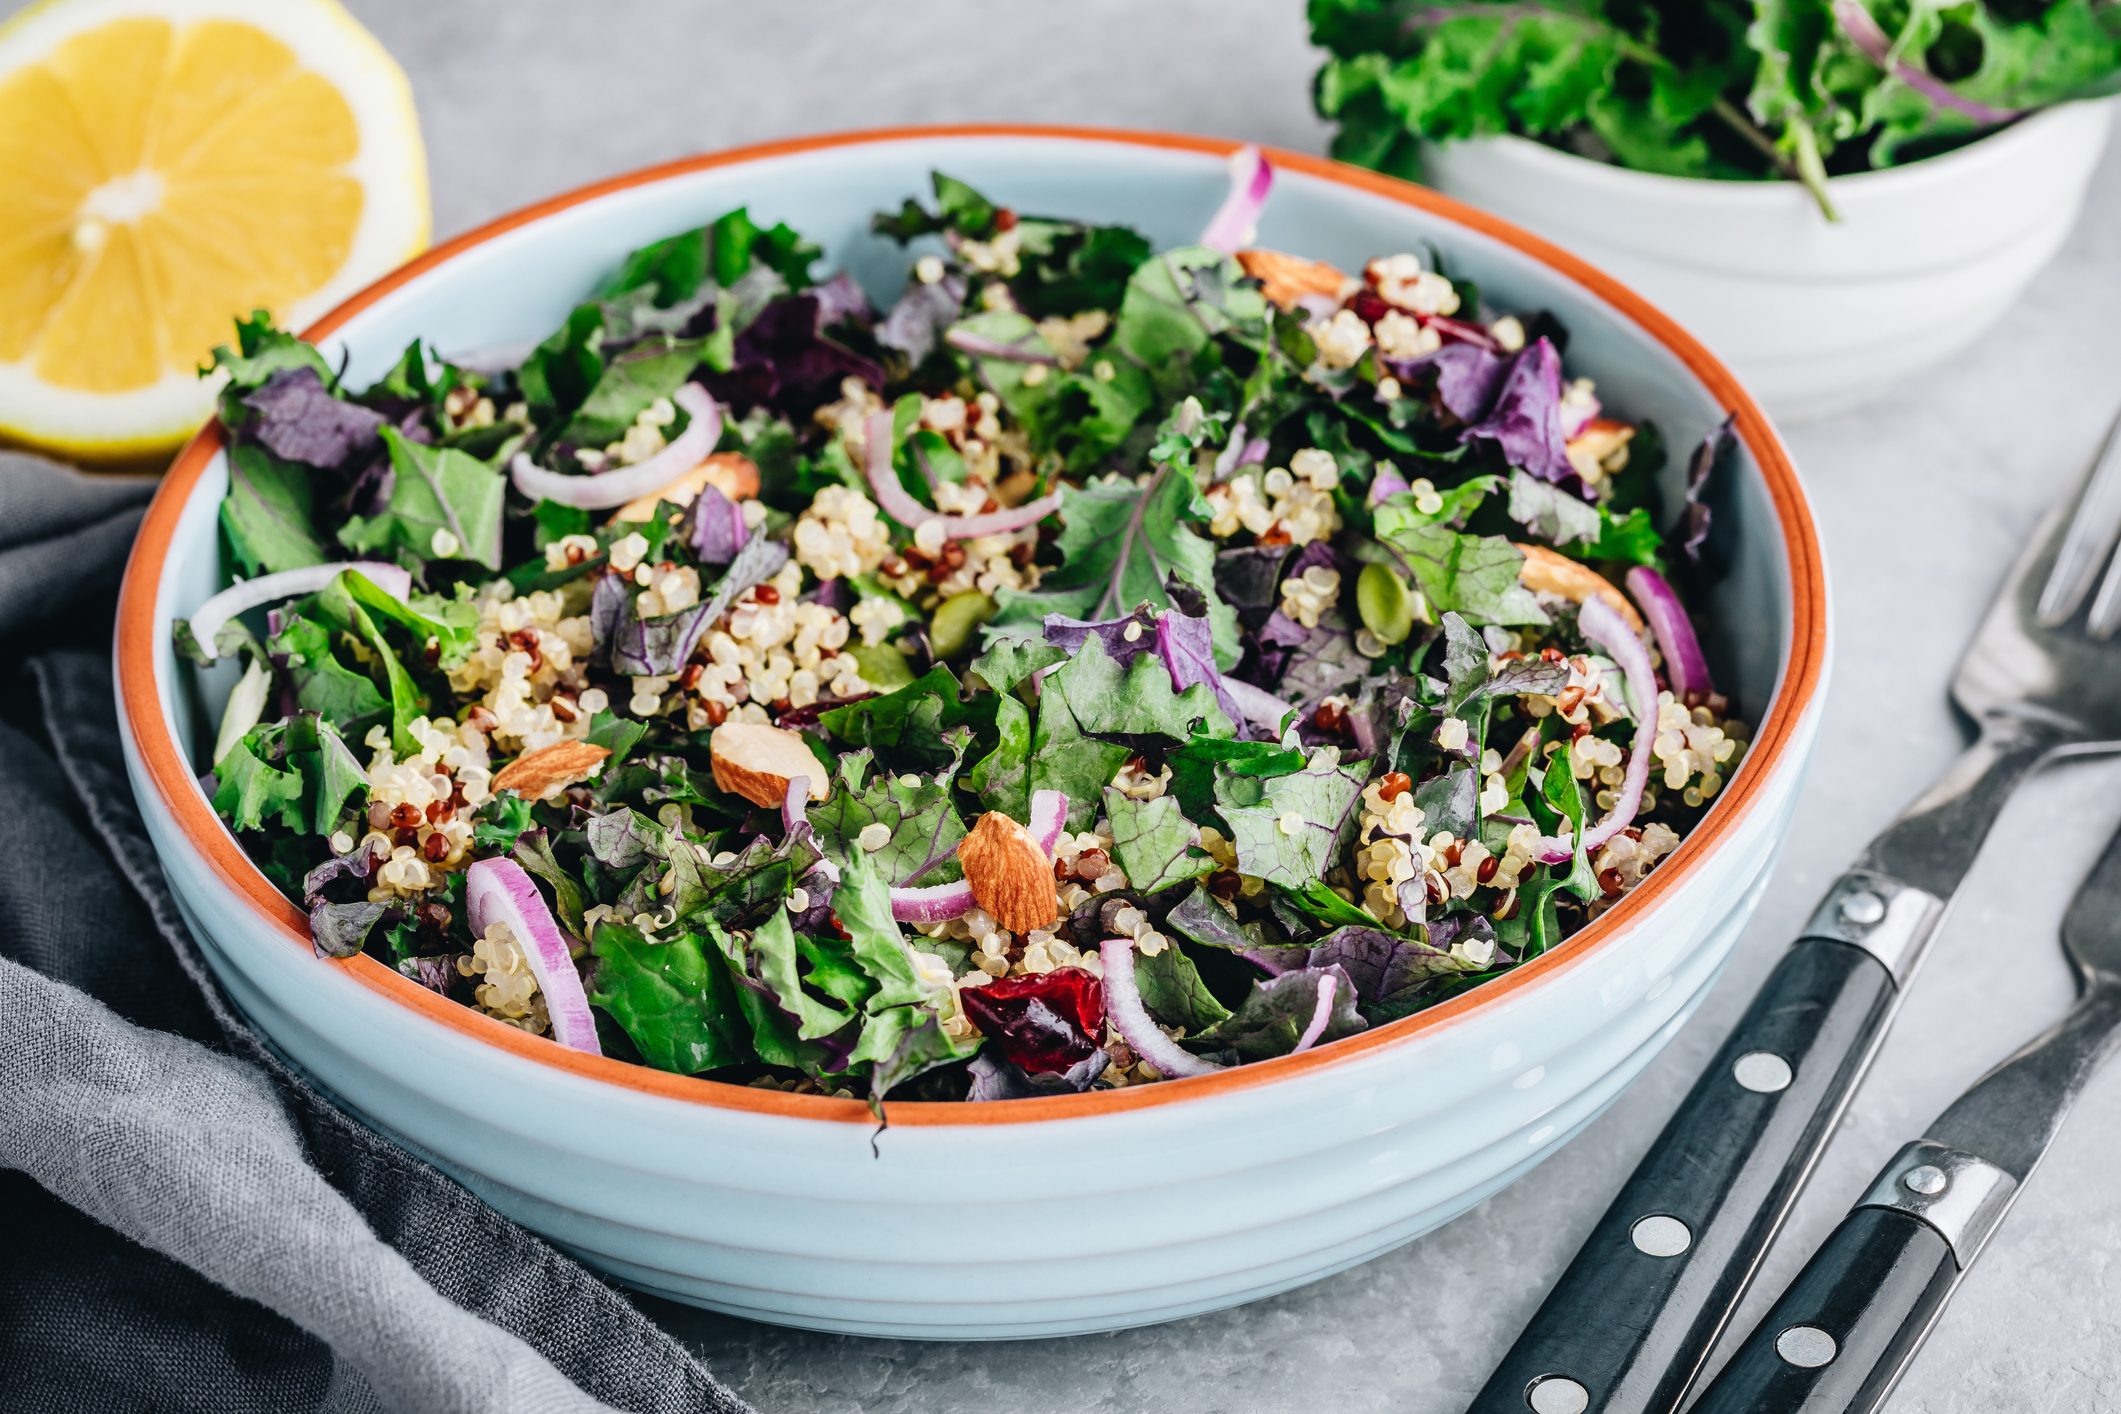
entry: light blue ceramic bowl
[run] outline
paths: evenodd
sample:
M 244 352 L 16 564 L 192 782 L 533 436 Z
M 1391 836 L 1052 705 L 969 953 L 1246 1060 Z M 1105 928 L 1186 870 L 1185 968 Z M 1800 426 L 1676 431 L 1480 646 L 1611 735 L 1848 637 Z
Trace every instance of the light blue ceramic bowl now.
M 1689 440 L 1734 412 L 1741 444 L 1716 512 L 1730 572 L 1705 609 L 1719 676 L 1759 722 L 1754 748 L 1702 826 L 1636 893 L 1558 951 L 1434 1010 L 1298 1056 L 1135 1090 L 980 1106 L 898 1105 L 880 1136 L 860 1104 L 740 1088 L 578 1055 L 444 1002 L 374 962 L 318 960 L 298 914 L 242 857 L 195 783 L 225 681 L 199 682 L 172 654 L 168 629 L 224 583 L 214 524 L 226 474 L 217 434 L 206 432 L 178 459 L 146 521 L 124 587 L 117 660 L 129 767 L 146 821 L 190 926 L 232 998 L 280 1050 L 350 1107 L 588 1263 L 646 1291 L 763 1320 L 864 1334 L 960 1338 L 1044 1336 L 1168 1320 L 1278 1292 L 1370 1258 L 1450 1220 L 1557 1150 L 1621 1091 L 1684 1020 L 1714 979 L 1767 880 L 1819 721 L 1827 638 L 1821 555 L 1788 457 L 1753 403 L 1699 346 L 1625 290 L 1538 240 L 1425 191 L 1295 154 L 1272 154 L 1281 172 L 1259 242 L 1356 267 L 1367 255 L 1433 245 L 1501 307 L 1552 310 L 1571 332 L 1571 366 L 1595 376 L 1607 404 Z M 920 191 L 939 167 L 1028 210 L 1130 221 L 1160 244 L 1192 239 L 1224 192 L 1226 143 L 1148 135 L 985 128 L 816 138 L 679 163 L 572 194 L 454 241 L 352 300 L 311 332 L 357 383 L 381 375 L 414 336 L 456 352 L 537 339 L 630 248 L 747 203 L 758 217 L 793 222 L 879 292 L 896 287 L 907 256 L 867 231 L 868 214 Z M 967 1242 L 966 1212 L 1007 1242 Z

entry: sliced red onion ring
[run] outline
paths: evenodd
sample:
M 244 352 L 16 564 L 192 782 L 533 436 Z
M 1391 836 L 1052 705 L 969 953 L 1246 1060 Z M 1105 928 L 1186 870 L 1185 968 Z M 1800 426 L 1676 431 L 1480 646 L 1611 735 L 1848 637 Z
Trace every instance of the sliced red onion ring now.
M 1417 321 L 1423 326 L 1436 331 L 1443 339 L 1471 344 L 1491 353 L 1502 353 L 1501 345 L 1487 329 L 1477 324 L 1441 315 L 1426 315 L 1416 314 Z
M 1311 327 L 1332 317 L 1342 306 L 1342 301 L 1335 297 L 1321 294 L 1305 294 L 1297 297 L 1295 307 L 1304 313 L 1306 327 Z
M 785 833 L 792 832 L 798 823 L 806 819 L 806 806 L 809 799 L 809 777 L 798 775 L 788 780 L 781 811 Z
M 465 896 L 470 925 L 479 936 L 495 921 L 505 923 L 519 945 L 546 1001 L 554 1040 L 563 1046 L 593 1054 L 602 1054 L 594 1019 L 567 941 L 528 874 L 511 859 L 487 857 L 472 864 L 465 873 Z
M 587 510 L 611 509 L 659 491 L 699 466 L 714 450 L 723 429 L 720 409 L 710 394 L 697 384 L 687 384 L 674 394 L 671 401 L 689 416 L 687 428 L 655 455 L 635 465 L 610 472 L 588 475 L 559 473 L 536 466 L 527 455 L 519 452 L 511 462 L 511 477 L 516 488 L 527 497 Z
M 926 926 L 945 922 L 961 917 L 975 906 L 970 884 L 960 881 L 955 883 L 921 888 L 895 887 L 890 890 L 891 912 L 896 921 Z
M 1065 824 L 1070 802 L 1063 792 L 1056 790 L 1041 790 L 1032 794 L 1027 825 L 1028 833 L 1050 859 Z
M 1657 641 L 1674 695 L 1683 699 L 1695 693 L 1706 695 L 1714 690 L 1709 670 L 1688 614 L 1669 582 L 1656 570 L 1645 565 L 1629 569 L 1625 579 L 1626 589 L 1640 608 Z
M 1374 507 L 1393 495 L 1411 490 L 1411 483 L 1395 469 L 1385 466 L 1376 471 L 1367 495 L 1367 504 Z
M 1561 407 L 1561 432 L 1565 441 L 1573 439 L 1581 433 L 1585 427 L 1601 413 L 1602 405 L 1599 399 L 1594 395 L 1574 401 L 1564 401 Z
M 1103 965 L 1102 983 L 1107 1020 L 1139 1057 L 1170 1078 L 1209 1074 L 1222 1067 L 1187 1052 L 1157 1026 L 1143 1002 L 1135 975 L 1132 939 L 1110 938 L 1099 944 Z
M 1892 41 L 1861 0 L 1833 0 L 1832 9 L 1836 22 L 1846 36 L 1871 61 L 1932 102 L 1983 124 L 1999 124 L 2021 116 L 2024 110 L 1996 108 L 1961 95 L 1922 68 L 1895 55 Z
M 1249 438 L 1244 424 L 1240 421 L 1233 424 L 1229 442 L 1218 454 L 1212 471 L 1217 481 L 1226 480 L 1235 472 L 1245 466 L 1263 462 L 1269 449 L 1269 443 L 1264 438 Z
M 1063 492 L 1057 488 L 1048 495 L 1016 507 L 979 515 L 945 515 L 923 505 L 904 489 L 891 462 L 892 418 L 888 411 L 872 414 L 864 424 L 864 467 L 872 495 L 881 511 L 908 528 L 916 530 L 928 521 L 940 522 L 945 540 L 969 539 L 1013 532 L 1033 525 L 1060 506 Z
M 891 911 L 896 921 L 928 926 L 961 917 L 972 909 L 975 902 L 969 883 L 962 882 L 926 887 L 895 887 L 890 890 Z M 1049 859 L 1065 824 L 1070 802 L 1063 792 L 1043 789 L 1032 795 L 1027 831 Z
M 1290 714 L 1296 710 L 1293 706 L 1264 690 L 1233 676 L 1223 676 L 1221 683 L 1222 691 L 1237 705 L 1246 721 L 1279 732 Z
M 1200 244 L 1225 253 L 1233 253 L 1252 240 L 1273 183 L 1273 170 L 1256 146 L 1246 145 L 1232 154 L 1229 160 L 1231 183 L 1229 192 L 1201 235 Z
M 1582 601 L 1578 626 L 1587 639 L 1605 649 L 1624 672 L 1628 700 L 1637 725 L 1624 782 L 1613 809 L 1585 831 L 1583 843 L 1586 853 L 1599 847 L 1629 824 L 1639 807 L 1648 779 L 1657 729 L 1658 693 L 1654 670 L 1642 640 L 1614 608 L 1595 595 Z M 1542 838 L 1534 857 L 1546 864 L 1568 863 L 1574 855 L 1570 836 Z
M 1306 1051 L 1317 1042 L 1330 1022 L 1337 989 L 1337 978 L 1329 972 L 1319 978 L 1317 999 L 1314 1013 L 1290 1054 Z
M 357 570 L 395 600 L 405 601 L 411 590 L 410 574 L 402 566 L 384 562 L 358 561 L 321 564 L 267 574 L 231 585 L 210 598 L 188 621 L 193 638 L 209 659 L 219 655 L 215 642 L 221 629 L 239 615 L 257 607 L 316 592 L 328 586 L 343 570 Z

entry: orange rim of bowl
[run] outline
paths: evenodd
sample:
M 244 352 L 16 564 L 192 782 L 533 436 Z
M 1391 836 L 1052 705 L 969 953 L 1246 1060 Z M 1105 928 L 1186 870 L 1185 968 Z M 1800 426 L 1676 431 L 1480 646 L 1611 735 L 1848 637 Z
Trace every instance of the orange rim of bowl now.
M 1783 679 L 1741 768 L 1717 805 L 1661 867 L 1564 946 L 1426 1010 L 1309 1051 L 1154 1084 L 993 1104 L 925 1101 L 889 1105 L 893 1126 L 1006 1124 L 1103 1115 L 1206 1098 L 1334 1067 L 1457 1021 L 1475 1007 L 1491 1007 L 1523 988 L 1544 985 L 1645 918 L 1750 811 L 1818 693 L 1827 641 L 1824 571 L 1813 522 L 1793 466 L 1764 414 L 1726 368 L 1669 318 L 1623 285 L 1547 241 L 1429 189 L 1321 158 L 1266 148 L 1274 166 L 1414 207 L 1509 246 L 1597 295 L 1674 355 L 1735 419 L 1735 430 L 1759 468 L 1776 510 L 1787 558 L 1793 616 Z M 161 801 L 219 879 L 291 944 L 313 952 L 306 915 L 267 881 L 212 810 L 167 723 L 154 668 L 155 602 L 178 521 L 203 472 L 225 445 L 218 424 L 208 424 L 178 453 L 142 523 L 121 587 L 116 644 L 119 701 L 144 767 Z M 827 150 L 911 140 L 1000 138 L 1088 142 L 1226 157 L 1241 144 L 1229 140 L 1167 133 L 1068 126 L 995 124 L 893 127 L 788 139 L 678 160 L 580 188 L 497 219 L 431 250 L 346 300 L 303 333 L 320 341 L 396 289 L 481 244 L 602 196 L 702 171 Z M 813 1120 L 873 1122 L 862 1100 L 798 1094 L 685 1075 L 562 1047 L 444 998 L 365 954 L 345 960 L 320 959 L 368 989 L 466 1036 L 551 1068 L 647 1094 L 729 1110 Z

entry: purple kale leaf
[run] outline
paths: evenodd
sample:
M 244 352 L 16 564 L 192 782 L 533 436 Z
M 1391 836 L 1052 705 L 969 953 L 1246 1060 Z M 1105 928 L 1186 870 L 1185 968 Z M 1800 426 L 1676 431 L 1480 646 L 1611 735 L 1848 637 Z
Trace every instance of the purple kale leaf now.
M 241 399 L 252 415 L 247 432 L 258 444 L 280 458 L 322 468 L 334 468 L 375 453 L 380 446 L 378 430 L 386 420 L 383 414 L 333 395 L 314 366 L 302 366 L 274 373 L 264 384 Z
M 788 550 L 780 542 L 762 538 L 749 540 L 739 549 L 712 593 L 697 605 L 677 613 L 643 619 L 637 611 L 638 598 L 626 577 L 608 574 L 599 578 L 592 593 L 590 616 L 594 641 L 593 660 L 627 676 L 669 676 L 680 672 L 700 640 L 742 593 L 776 574 L 788 559 Z
M 446 996 L 459 978 L 452 958 L 447 956 L 416 956 L 399 961 L 397 971 L 431 990 Z
M 1453 341 L 1430 353 L 1413 358 L 1386 360 L 1387 370 L 1404 384 L 1417 388 L 1432 380 L 1436 401 L 1461 423 L 1474 424 L 1484 417 L 1497 401 L 1512 366 L 1511 360 L 1470 343 Z
M 1321 616 L 1317 627 L 1308 628 L 1276 610 L 1257 632 L 1259 668 L 1247 672 L 1253 679 L 1274 683 L 1277 696 L 1302 708 L 1314 707 L 1322 698 L 1333 695 L 1356 695 L 1372 664 L 1355 648 L 1353 628 L 1337 609 Z
M 1215 663 L 1209 618 L 1143 606 L 1125 617 L 1089 622 L 1050 614 L 1044 621 L 1045 641 L 1074 654 L 1092 637 L 1098 638 L 1108 657 L 1123 668 L 1129 665 L 1141 654 L 1154 649 L 1168 672 L 1174 692 L 1182 692 L 1197 684 L 1207 684 L 1219 705 L 1234 724 L 1247 720 Z
M 1335 929 L 1310 950 L 1310 967 L 1339 966 L 1355 985 L 1362 1014 L 1373 1022 L 1405 1015 L 1418 1008 L 1420 995 L 1435 976 L 1454 974 L 1463 970 L 1444 944 L 1408 938 L 1377 928 L 1347 926 Z
M 1337 964 L 1324 967 L 1302 967 L 1255 983 L 1252 992 L 1231 1016 L 1182 1043 L 1198 1054 L 1232 1056 L 1239 1061 L 1253 1061 L 1291 1053 L 1317 1014 L 1321 990 L 1330 979 L 1333 991 L 1328 1003 L 1328 1021 L 1316 1041 L 1327 1042 L 1360 1032 L 1368 1026 L 1357 1010 L 1357 989 L 1346 971 Z
M 861 285 L 849 274 L 841 272 L 829 280 L 810 289 L 807 293 L 818 301 L 818 326 L 821 330 L 843 325 L 866 329 L 875 321 L 876 312 Z
M 1216 557 L 1214 573 L 1217 591 L 1221 598 L 1250 623 L 1261 613 L 1273 610 L 1279 601 L 1279 585 L 1292 550 L 1287 545 L 1259 545 L 1222 550 Z
M 972 1101 L 995 1101 L 1085 1092 L 1100 1078 L 1110 1063 L 1110 1056 L 1100 1047 L 1062 1072 L 1032 1074 L 991 1050 L 984 1050 L 968 1063 L 967 1070 L 971 1083 L 965 1099 Z
M 366 900 L 369 880 L 388 853 L 364 846 L 322 862 L 305 875 L 302 886 L 304 903 L 309 909 L 313 943 L 319 955 L 343 958 L 362 952 L 376 927 L 404 919 L 405 911 L 399 904 Z
M 1493 402 L 1483 417 L 1461 432 L 1461 442 L 1490 442 L 1509 464 L 1547 481 L 1562 484 L 1581 482 L 1567 456 L 1566 442 L 1562 434 L 1560 404 L 1562 392 L 1560 356 L 1550 341 L 1542 337 L 1513 357 Z
M 712 484 L 704 486 L 687 512 L 686 537 L 703 565 L 719 566 L 732 563 L 749 538 L 741 506 L 731 500 Z
M 959 317 L 968 286 L 963 275 L 953 272 L 932 283 L 912 282 L 886 315 L 876 332 L 877 343 L 904 353 L 912 365 L 919 366 L 935 351 L 945 332 Z
M 725 404 L 743 412 L 762 405 L 789 416 L 806 415 L 836 395 L 844 378 L 853 377 L 881 389 L 885 374 L 876 361 L 827 336 L 825 308 L 815 291 L 771 300 L 735 337 L 731 370 L 708 378 L 710 390 Z
M 1682 550 L 1689 562 L 1698 562 L 1709 533 L 1711 513 L 1705 499 L 1709 484 L 1733 433 L 1735 418 L 1733 413 L 1711 431 L 1690 457 L 1687 473 L 1684 504 L 1677 531 Z

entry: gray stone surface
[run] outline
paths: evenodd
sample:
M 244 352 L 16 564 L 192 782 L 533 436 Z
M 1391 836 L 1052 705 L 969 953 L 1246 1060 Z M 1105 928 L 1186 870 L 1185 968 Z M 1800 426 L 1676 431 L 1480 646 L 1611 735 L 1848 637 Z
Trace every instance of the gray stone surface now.
M 977 1412 L 1221 1411 L 1454 1412 L 1479 1384 L 1826 883 L 1938 766 L 1957 741 L 1941 692 L 1964 633 L 2040 509 L 2088 461 L 2121 396 L 2113 341 L 2121 319 L 2121 153 L 2108 156 L 2089 214 L 2060 258 L 1998 331 L 1934 381 L 1865 412 L 1788 430 L 1824 532 L 1835 590 L 1836 653 L 1827 723 L 1779 878 L 1715 996 L 1633 1090 L 1563 1154 L 1456 1224 L 1365 1267 L 1273 1301 L 1161 1328 L 1058 1342 L 929 1346 L 812 1336 L 658 1307 L 761 1410 Z M 1066 5 L 827 0 L 676 3 L 540 0 L 349 0 L 411 71 L 430 146 L 439 235 L 574 184 L 701 149 L 839 127 L 993 118 L 1175 128 L 1319 149 L 1325 134 L 1307 106 L 1311 65 L 1297 0 L 1078 0 Z M 1766 1270 L 1762 1291 L 1777 1291 L 1879 1164 L 1987 1064 L 2042 1027 L 2067 1001 L 2067 981 L 2050 940 L 2065 897 L 2116 817 L 2121 769 L 2085 764 L 2035 783 L 2009 811 L 1880 1061 Z M 2096 1085 L 1892 1404 L 1907 1414 L 2121 1409 L 2121 1073 Z M 956 1240 L 1003 1241 L 970 1211 Z

